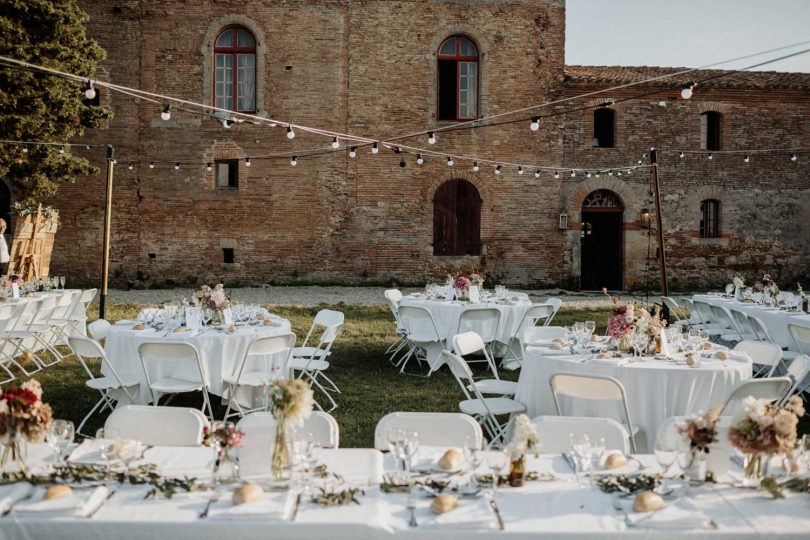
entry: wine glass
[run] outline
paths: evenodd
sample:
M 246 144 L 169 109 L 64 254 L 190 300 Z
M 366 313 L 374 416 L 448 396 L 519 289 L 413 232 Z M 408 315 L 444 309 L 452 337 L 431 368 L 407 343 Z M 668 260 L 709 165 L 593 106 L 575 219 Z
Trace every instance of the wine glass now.
M 671 468 L 677 459 L 679 444 L 672 429 L 661 429 L 657 434 L 654 446 L 654 453 L 655 457 L 662 469 L 662 480 L 660 490 L 665 493 L 668 482 L 668 473 Z
M 390 428 L 388 431 L 388 444 L 391 455 L 395 457 L 395 471 L 394 476 L 395 482 L 399 482 L 402 478 L 402 474 L 404 474 L 405 466 L 403 451 L 403 444 L 405 437 L 405 433 L 402 429 L 396 428 Z
M 406 467 L 405 475 L 409 485 L 411 482 L 411 475 L 412 461 L 419 446 L 419 437 L 417 432 L 406 432 L 402 444 L 402 454 L 404 458 Z
M 688 337 L 690 349 L 694 351 L 697 351 L 700 345 L 700 329 L 694 328 L 690 328 L 688 331 Z
M 576 480 L 580 487 L 585 487 L 583 480 L 583 475 L 591 470 L 591 445 L 589 437 L 585 435 L 578 436 L 573 434 L 569 434 L 569 438 L 571 453 L 573 458 Z
M 45 434 L 46 440 L 54 451 L 56 459 L 56 464 L 61 466 L 65 464 L 65 451 L 69 444 L 73 442 L 75 431 L 73 422 L 67 420 L 55 419 L 51 424 Z
M 468 466 L 470 477 L 467 484 L 470 489 L 474 489 L 477 483 L 476 478 L 476 472 L 481 463 L 481 455 L 479 441 L 474 437 L 466 437 L 464 449 L 465 459 Z
M 589 334 L 587 336 L 589 340 L 594 333 L 596 328 L 596 324 L 595 321 L 589 320 L 590 321 L 585 321 L 584 326 L 585 324 L 585 328 L 588 333 Z
M 601 466 L 602 458 L 604 453 L 606 449 L 606 442 L 604 437 L 600 437 L 596 442 L 591 442 L 591 449 L 592 467 L 596 468 Z
M 60 287 L 64 292 L 65 282 L 65 276 L 59 276 L 59 283 Z
M 117 456 L 124 466 L 124 479 L 123 483 L 126 484 L 129 480 L 130 465 L 132 461 L 140 455 L 140 449 L 141 445 L 138 440 L 129 438 L 121 438 L 118 443 Z
M 497 494 L 500 476 L 502 471 L 507 468 L 508 462 L 508 456 L 504 450 L 491 450 L 486 452 L 484 457 L 486 464 L 490 471 L 492 480 L 491 489 L 491 497 L 494 498 Z
M 116 459 L 121 435 L 117 429 L 113 428 L 101 428 L 96 431 L 96 439 L 99 443 L 99 452 L 105 464 L 105 481 L 110 482 L 111 462 Z

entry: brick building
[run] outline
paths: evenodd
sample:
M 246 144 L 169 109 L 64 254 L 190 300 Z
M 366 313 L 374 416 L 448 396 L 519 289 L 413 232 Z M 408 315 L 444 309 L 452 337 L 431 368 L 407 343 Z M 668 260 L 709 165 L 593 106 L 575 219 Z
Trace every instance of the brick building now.
M 418 284 L 451 265 L 480 266 L 498 282 L 539 286 L 641 288 L 647 276 L 657 280 L 656 244 L 641 214 L 649 208 L 650 168 L 625 172 L 657 147 L 664 227 L 672 283 L 677 287 L 722 283 L 734 272 L 750 277 L 767 270 L 786 282 L 809 274 L 810 240 L 810 155 L 801 153 L 791 162 L 786 151 L 745 156 L 722 152 L 754 148 L 799 148 L 810 136 L 810 74 L 746 73 L 720 77 L 697 86 L 690 101 L 679 97 L 680 77 L 583 98 L 568 105 L 543 108 L 540 130 L 530 131 L 526 122 L 439 134 L 433 149 L 449 156 L 475 156 L 560 169 L 520 175 L 512 165 L 496 175 L 490 166 L 473 173 L 471 163 L 458 158 L 453 168 L 436 156 L 418 166 L 413 155 L 398 156 L 385 147 L 375 156 L 364 146 L 353 159 L 346 150 L 307 158 L 308 149 L 330 147 L 329 139 L 301 133 L 290 141 L 284 129 L 238 122 L 226 130 L 221 121 L 174 110 L 169 121 L 160 119 L 161 105 L 103 92 L 100 99 L 116 116 L 82 140 L 114 145 L 117 157 L 112 253 L 113 283 L 189 284 L 223 279 L 226 283 L 399 281 Z M 108 52 L 97 78 L 154 92 L 335 131 L 383 139 L 599 90 L 676 71 L 668 68 L 619 68 L 564 65 L 565 9 L 564 0 L 455 0 L 183 1 L 144 0 L 128 2 L 79 2 L 90 17 L 88 31 Z M 62 189 L 55 204 L 63 217 L 51 272 L 90 282 L 99 276 L 104 181 L 101 174 Z M 703 80 L 718 72 L 689 73 L 688 79 Z M 406 143 L 429 148 L 424 136 Z M 712 160 L 701 149 L 718 150 Z

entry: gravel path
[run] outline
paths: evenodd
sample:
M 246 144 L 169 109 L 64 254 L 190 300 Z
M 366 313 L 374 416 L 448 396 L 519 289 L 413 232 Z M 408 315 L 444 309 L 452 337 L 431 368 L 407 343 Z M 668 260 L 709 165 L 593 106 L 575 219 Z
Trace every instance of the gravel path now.
M 258 287 L 227 289 L 233 300 L 266 305 L 284 305 L 313 306 L 322 304 L 369 305 L 385 305 L 384 287 L 298 286 L 268 286 Z M 109 290 L 108 303 L 159 304 L 170 301 L 180 301 L 183 297 L 190 298 L 193 293 L 192 289 L 153 289 L 149 290 Z M 556 289 L 551 290 L 523 290 L 534 302 L 540 302 L 551 296 L 561 297 L 565 306 L 581 309 L 604 308 L 610 303 L 603 293 L 578 293 Z M 618 297 L 624 302 L 635 300 L 645 301 L 643 293 L 636 297 L 624 295 Z M 658 295 L 650 294 L 649 301 L 659 301 Z M 401 289 L 406 294 L 420 289 Z

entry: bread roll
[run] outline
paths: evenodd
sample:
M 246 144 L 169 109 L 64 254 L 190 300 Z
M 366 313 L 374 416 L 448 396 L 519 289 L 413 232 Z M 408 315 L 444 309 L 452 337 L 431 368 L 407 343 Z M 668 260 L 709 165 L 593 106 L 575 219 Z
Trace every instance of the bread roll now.
M 633 507 L 634 512 L 649 512 L 661 509 L 665 506 L 664 500 L 659 494 L 652 491 L 643 491 L 636 496 L 634 500 Z
M 457 449 L 452 448 L 447 450 L 437 462 L 439 467 L 446 470 L 458 470 L 465 464 L 465 457 L 463 453 Z
M 264 321 L 264 325 L 267 326 L 276 326 L 276 323 L 269 319 L 265 319 Z
M 563 344 L 567 343 L 566 340 L 565 340 L 561 338 L 554 338 L 553 340 L 552 338 L 552 343 Z
M 560 350 L 562 349 L 561 345 L 557 343 L 553 343 L 547 348 L 550 350 Z
M 132 329 L 137 331 L 144 330 L 145 330 L 146 327 L 144 325 L 140 324 L 137 324 L 133 326 Z
M 266 319 L 265 315 L 262 313 L 257 313 L 256 315 L 256 319 L 262 321 Z
M 181 327 L 178 327 L 173 330 L 173 333 L 181 333 L 185 331 L 185 329 Z
M 727 360 L 731 358 L 731 356 L 728 352 L 724 351 L 719 351 L 715 353 L 714 357 L 717 359 L 723 360 Z
M 235 325 L 233 324 L 231 324 L 228 328 L 228 332 L 232 332 L 230 333 L 236 332 L 237 329 Z
M 590 339 L 591 342 L 598 342 L 600 337 L 595 334 L 591 334 Z
M 447 494 L 439 494 L 431 504 L 430 508 L 433 513 L 439 515 L 453 510 L 458 507 L 459 503 L 457 497 Z
M 712 350 L 713 346 L 713 344 L 708 342 L 702 345 L 702 348 L 705 350 Z
M 597 360 L 598 359 L 607 359 L 611 358 L 611 355 L 607 353 L 603 352 L 596 355 Z
M 69 497 L 74 493 L 71 487 L 66 485 L 55 485 L 48 488 L 43 495 L 43 500 L 54 500 Z
M 615 469 L 623 466 L 627 464 L 627 458 L 623 454 L 619 453 L 612 453 L 606 457 L 604 465 L 605 469 Z
M 696 364 L 697 362 L 695 357 L 693 354 L 690 354 L 686 355 L 686 363 L 691 366 Z
M 237 505 L 259 501 L 264 497 L 264 490 L 256 484 L 249 483 L 241 486 L 234 491 L 232 498 L 232 504 Z

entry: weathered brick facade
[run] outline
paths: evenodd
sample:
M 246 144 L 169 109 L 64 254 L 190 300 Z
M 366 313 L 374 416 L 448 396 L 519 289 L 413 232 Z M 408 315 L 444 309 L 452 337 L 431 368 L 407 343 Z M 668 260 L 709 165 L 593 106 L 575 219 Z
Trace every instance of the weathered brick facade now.
M 473 174 L 469 163 L 460 160 L 450 169 L 443 159 L 430 159 L 420 168 L 409 155 L 404 170 L 390 149 L 372 157 L 366 147 L 352 160 L 345 151 L 288 164 L 289 156 L 329 146 L 330 140 L 301 133 L 290 142 L 283 129 L 238 123 L 226 131 L 219 122 L 175 110 L 170 122 L 160 120 L 160 105 L 104 93 L 101 100 L 116 113 L 108 125 L 82 140 L 114 145 L 117 157 L 111 276 L 119 283 L 151 283 L 328 281 L 354 283 L 366 280 L 421 283 L 437 269 L 460 260 L 432 256 L 433 195 L 442 182 L 459 177 L 475 184 L 482 198 L 481 237 L 485 256 L 466 259 L 499 280 L 511 284 L 577 286 L 580 272 L 580 205 L 595 188 L 615 191 L 624 206 L 621 256 L 623 286 L 639 289 L 650 261 L 655 282 L 655 260 L 647 260 L 647 230 L 640 228 L 639 214 L 648 203 L 649 169 L 620 177 L 518 174 L 512 166 L 496 177 L 488 166 Z M 481 52 L 479 115 L 489 115 L 612 86 L 637 72 L 564 66 L 565 9 L 563 0 L 473 0 L 167 1 L 146 0 L 129 2 L 80 2 L 91 18 L 87 30 L 109 52 L 98 79 L 199 102 L 212 103 L 212 44 L 219 31 L 230 24 L 244 25 L 257 37 L 257 114 L 337 131 L 383 138 L 447 125 L 436 120 L 437 49 L 444 39 L 457 33 L 472 37 Z M 801 153 L 794 163 L 784 154 L 755 155 L 747 165 L 740 156 L 688 156 L 683 159 L 665 149 L 699 149 L 701 110 L 723 111 L 722 148 L 800 147 L 810 135 L 810 74 L 789 79 L 753 74 L 729 88 L 715 80 L 684 102 L 668 80 L 664 94 L 616 104 L 616 148 L 593 148 L 592 111 L 574 112 L 543 120 L 541 130 L 531 133 L 526 122 L 439 135 L 436 151 L 563 168 L 631 166 L 652 146 L 664 149 L 659 155 L 664 221 L 673 284 L 723 283 L 732 271 L 752 276 L 763 269 L 787 279 L 809 274 L 810 221 L 809 155 Z M 51 271 L 90 282 L 99 275 L 104 181 L 101 174 L 62 189 L 56 202 L 63 218 Z M 699 205 L 704 197 L 722 200 L 722 238 L 698 239 Z M 238 189 L 218 188 L 205 164 L 215 159 L 252 157 L 250 168 L 240 159 Z M 595 103 L 651 91 L 646 87 L 599 95 Z M 234 248 L 235 264 L 223 264 L 223 248 Z M 557 229 L 560 212 L 569 214 L 568 230 Z M 168 161 L 190 162 L 177 171 Z M 428 145 L 422 136 L 408 144 Z M 282 159 L 256 159 L 281 154 Z M 563 111 L 557 106 L 539 112 Z

